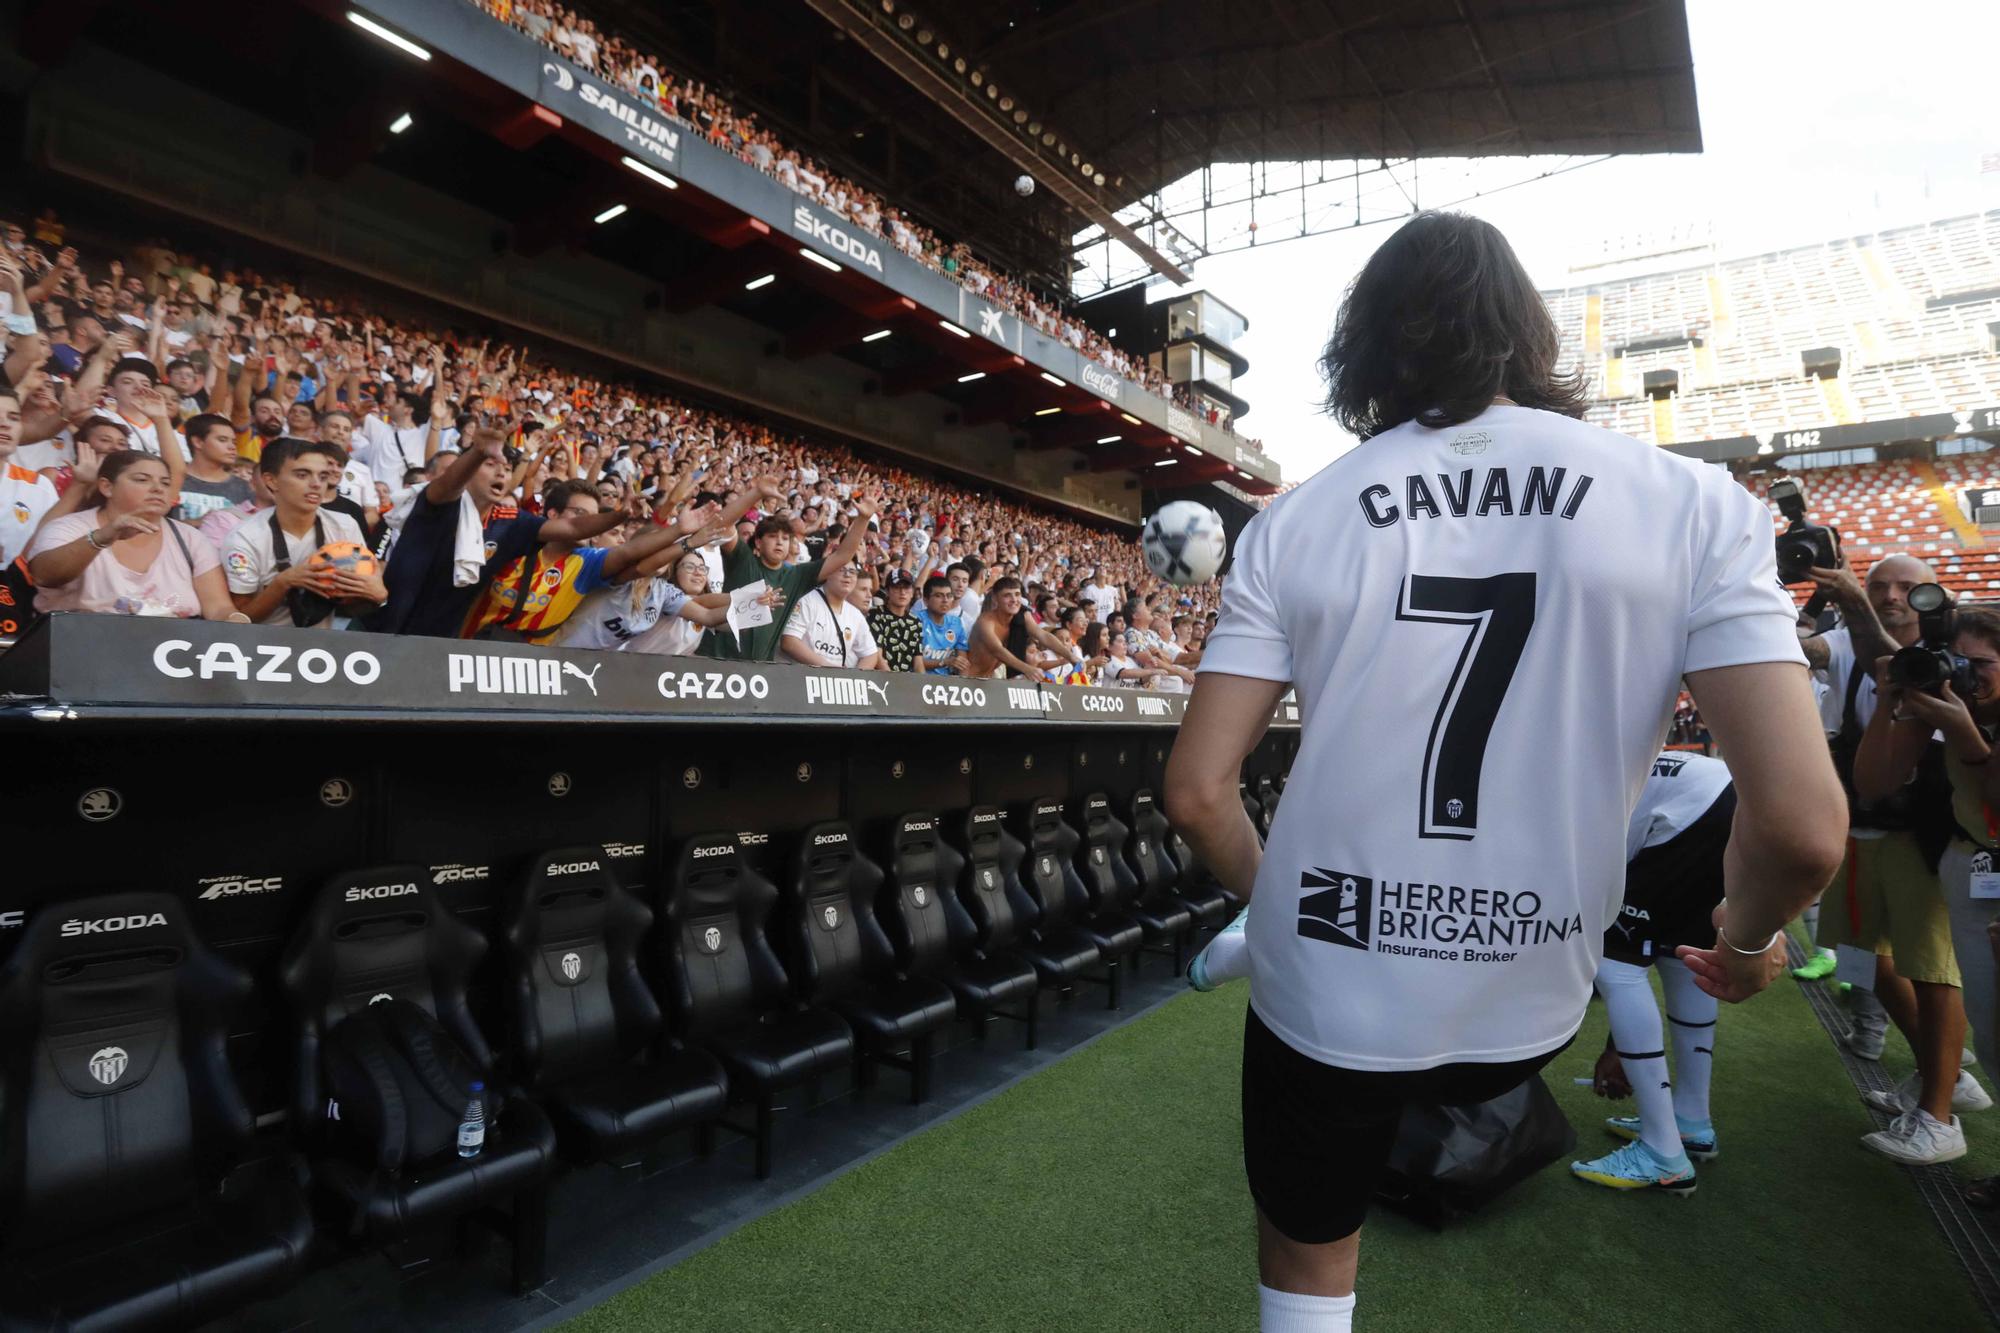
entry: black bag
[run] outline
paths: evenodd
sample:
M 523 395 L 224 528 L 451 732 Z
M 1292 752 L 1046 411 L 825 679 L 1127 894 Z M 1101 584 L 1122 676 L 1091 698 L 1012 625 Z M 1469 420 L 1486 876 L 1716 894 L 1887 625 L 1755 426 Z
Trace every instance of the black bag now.
M 1469 1106 L 1411 1105 L 1405 1109 L 1388 1168 L 1376 1191 L 1377 1200 L 1435 1229 L 1478 1208 L 1546 1166 L 1570 1154 L 1576 1145 L 1576 1133 L 1539 1074 L 1489 1102 Z
M 330 1136 L 372 1168 L 392 1174 L 456 1151 L 456 1134 L 471 1096 L 470 1085 L 483 1077 L 476 1065 L 426 1011 L 406 999 L 384 999 L 346 1017 L 328 1033 L 323 1050 L 331 1099 L 328 1110 Z M 492 1124 L 491 1098 L 480 1093 L 488 1125 Z

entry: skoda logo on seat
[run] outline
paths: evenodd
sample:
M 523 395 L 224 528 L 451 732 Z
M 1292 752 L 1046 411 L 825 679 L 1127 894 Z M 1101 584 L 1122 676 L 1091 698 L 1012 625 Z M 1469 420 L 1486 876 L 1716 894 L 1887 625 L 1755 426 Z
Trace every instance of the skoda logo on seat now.
M 722 932 L 716 927 L 711 926 L 704 931 L 703 942 L 706 948 L 712 952 L 719 951 L 722 943 Z
M 319 790 L 319 798 L 324 805 L 331 808 L 341 808 L 353 799 L 354 791 L 353 784 L 343 777 L 332 777 L 323 782 Z
M 916 906 L 923 907 L 926 903 L 926 892 L 925 887 L 921 885 L 913 886 L 912 893 L 912 899 Z
M 122 797 L 117 790 L 107 787 L 98 787 L 85 792 L 79 799 L 77 806 L 78 813 L 85 819 L 92 822 L 102 822 L 118 816 L 122 808 Z
M 822 917 L 827 928 L 832 929 L 838 925 L 839 919 L 839 912 L 835 906 L 829 905 L 823 909 Z
M 899 759 L 893 762 L 891 766 L 891 772 L 893 778 L 900 779 L 906 775 L 906 765 L 903 760 Z
M 556 771 L 550 774 L 547 783 L 547 789 L 550 795 L 556 797 L 566 796 L 572 790 L 572 780 L 570 775 L 563 771 Z
M 994 877 L 993 872 L 989 869 L 982 869 L 981 874 L 981 881 L 983 886 L 990 889 L 993 885 L 994 881 Z M 1044 865 L 1044 870 L 1046 873 L 1047 864 L 1045 860 Z
M 566 979 L 574 981 L 580 976 L 582 963 L 579 955 L 574 952 L 566 952 L 560 960 L 561 971 Z
M 1050 858 L 1042 857 L 1040 863 L 1040 873 L 1046 876 L 1052 873 L 1052 862 Z
M 115 1084 L 127 1070 L 129 1063 L 128 1053 L 121 1047 L 111 1046 L 99 1050 L 90 1058 L 89 1073 L 101 1084 L 107 1086 Z

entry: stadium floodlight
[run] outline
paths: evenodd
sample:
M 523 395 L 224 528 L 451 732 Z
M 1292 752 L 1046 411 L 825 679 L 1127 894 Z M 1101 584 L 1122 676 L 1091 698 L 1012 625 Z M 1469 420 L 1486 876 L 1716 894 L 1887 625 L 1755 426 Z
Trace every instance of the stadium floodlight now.
M 744 289 L 754 291 L 771 284 L 775 281 L 776 275 L 772 273 L 763 275 L 744 284 Z
M 1179 460 L 1170 458 L 1155 461 L 1153 466 L 1160 467 L 1178 465 Z
M 986 372 L 980 371 L 976 371 L 958 377 L 957 382 L 962 384 L 976 381 L 986 377 Z
M 1064 410 L 1059 406 L 1053 406 L 1036 410 L 1034 416 L 1045 416 L 1059 413 Z
M 1201 456 L 1203 451 L 1191 445 L 1183 445 L 1184 452 L 1197 457 Z
M 1041 371 L 1040 375 L 1044 380 L 1059 388 L 1068 386 L 1066 382 L 1060 378 L 1046 371 Z
M 621 163 L 628 168 L 664 187 L 671 189 L 679 189 L 679 182 L 629 155 L 621 157 Z
M 1139 419 L 1128 413 L 1121 412 L 1120 414 L 1124 420 L 1131 424 L 1136 425 L 1142 424 Z
M 832 272 L 837 273 L 843 271 L 843 267 L 839 264 L 826 258 L 807 248 L 799 247 L 799 254 L 804 258 Z
M 426 62 L 432 59 L 432 52 L 388 28 L 379 22 L 355 10 L 348 10 L 347 17 L 351 23 L 390 45 Z
M 413 118 L 408 112 L 404 112 L 391 122 L 388 128 L 391 134 L 400 135 L 413 126 Z
M 888 329 L 881 329 L 865 336 L 860 340 L 864 343 L 872 343 L 886 338 L 892 335 L 892 330 Z
M 1098 445 L 1108 444 L 1121 441 L 1124 437 L 1120 434 L 1114 434 L 1095 440 Z
M 948 320 L 939 319 L 939 326 L 961 338 L 971 338 L 972 334 L 967 330 Z
M 593 221 L 598 224 L 605 224 L 621 216 L 628 211 L 626 204 L 618 203 L 605 210 L 594 217 Z
M 1237 476 L 1246 481 L 1252 481 L 1255 479 L 1246 471 L 1238 470 Z

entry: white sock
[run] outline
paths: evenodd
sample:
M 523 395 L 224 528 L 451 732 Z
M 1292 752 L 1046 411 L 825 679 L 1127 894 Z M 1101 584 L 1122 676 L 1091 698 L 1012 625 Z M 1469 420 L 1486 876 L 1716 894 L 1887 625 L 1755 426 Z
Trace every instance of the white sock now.
M 1816 899 L 1809 905 L 1803 909 L 1800 918 L 1805 928 L 1808 939 L 1816 948 L 1818 940 L 1818 926 L 1820 911 L 1820 900 Z
M 1326 1297 L 1281 1291 L 1259 1284 L 1260 1333 L 1351 1333 L 1356 1298 L 1354 1294 L 1341 1297 Z
M 1673 1099 L 1676 1116 L 1690 1122 L 1707 1122 L 1710 1118 L 1709 1100 L 1719 1002 L 1697 986 L 1691 974 L 1677 958 L 1660 958 L 1658 962 L 1673 1047 Z
M 1665 1161 L 1677 1160 L 1682 1152 L 1664 1049 L 1664 1035 L 1659 1012 L 1644 968 L 1607 959 L 1601 964 L 1595 983 L 1605 1002 L 1613 1040 L 1638 1107 L 1642 1141 Z
M 1203 970 L 1210 985 L 1219 985 L 1225 982 L 1250 976 L 1250 964 L 1246 928 L 1248 910 L 1247 906 L 1230 925 L 1215 936 L 1203 951 Z

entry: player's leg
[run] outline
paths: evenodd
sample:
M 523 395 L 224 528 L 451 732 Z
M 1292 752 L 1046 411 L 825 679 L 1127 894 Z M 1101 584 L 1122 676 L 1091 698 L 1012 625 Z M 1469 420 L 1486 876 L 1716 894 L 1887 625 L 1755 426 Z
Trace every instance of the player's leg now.
M 1881 939 L 1881 914 L 1876 896 L 1861 882 L 1873 865 L 1868 851 L 1876 845 L 1874 839 L 1856 837 L 1849 840 L 1844 863 L 1822 895 L 1815 939 L 1821 951 L 1832 951 L 1844 944 L 1875 951 Z M 1838 1038 L 1844 1047 L 1859 1058 L 1876 1061 L 1881 1055 L 1891 1015 L 1876 994 L 1859 986 L 1848 994 L 1848 1032 Z M 1893 980 L 1884 982 L 1878 970 L 1878 988 L 1885 987 L 1883 997 L 1895 1001 Z M 1909 998 L 1908 1021 L 1914 1030 L 1914 1001 L 1905 991 L 1903 998 Z
M 1605 1003 L 1613 1041 L 1639 1109 L 1638 1140 L 1597 1159 L 1572 1162 L 1572 1173 L 1590 1182 L 1624 1190 L 1660 1186 L 1687 1193 L 1694 1188 L 1694 1170 L 1683 1150 L 1674 1117 L 1673 1094 L 1668 1074 L 1660 1016 L 1645 968 L 1608 959 L 1600 966 L 1596 986 Z M 1622 1118 L 1607 1126 L 1623 1138 Z
M 1351 1329 L 1356 1298 L 1354 1292 L 1358 1266 L 1359 1230 L 1327 1244 L 1305 1244 L 1290 1239 L 1259 1209 L 1258 1217 L 1260 1333 L 1345 1333 Z
M 1673 1051 L 1674 1111 L 1684 1150 L 1695 1160 L 1711 1160 L 1720 1150 L 1711 1119 L 1710 1097 L 1719 1005 L 1717 999 L 1700 989 L 1685 966 L 1675 957 L 1662 957 L 1658 964 Z
M 1832 975 L 1837 965 L 1837 956 L 1833 949 L 1815 945 L 1813 956 L 1802 966 L 1793 970 L 1793 976 L 1802 980 L 1821 980 Z M 1799 914 L 1807 941 L 1818 941 L 1821 899 L 1816 899 Z
M 1246 1017 L 1242 1073 L 1242 1131 L 1246 1176 L 1257 1209 L 1261 1322 L 1264 1333 L 1343 1333 L 1351 1327 L 1361 1225 L 1369 1201 L 1388 1162 L 1401 1116 L 1401 1075 L 1356 1073 L 1319 1063 L 1287 1046 L 1252 1010 Z
M 1250 966 L 1246 929 L 1249 907 L 1246 907 L 1199 951 L 1189 965 L 1187 975 L 1188 984 L 1197 991 L 1210 991 L 1229 981 L 1249 976 Z

